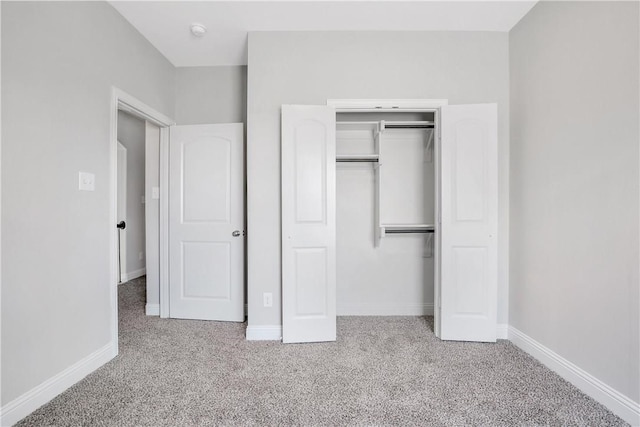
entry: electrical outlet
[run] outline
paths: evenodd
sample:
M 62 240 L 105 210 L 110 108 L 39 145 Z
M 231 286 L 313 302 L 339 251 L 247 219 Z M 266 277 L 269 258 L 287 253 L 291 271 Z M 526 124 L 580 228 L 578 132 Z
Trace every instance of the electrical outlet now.
M 139 252 L 138 256 L 139 260 L 143 260 L 143 252 Z
M 272 293 L 263 293 L 263 303 L 264 307 L 272 307 L 273 305 L 273 297 Z

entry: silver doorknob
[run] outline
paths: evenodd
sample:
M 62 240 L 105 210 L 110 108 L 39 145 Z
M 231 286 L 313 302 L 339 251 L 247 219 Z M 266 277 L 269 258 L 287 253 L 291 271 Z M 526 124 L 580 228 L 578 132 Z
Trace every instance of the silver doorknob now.
M 236 230 L 232 232 L 232 236 L 235 237 L 237 237 L 241 235 L 241 231 L 237 230 Z

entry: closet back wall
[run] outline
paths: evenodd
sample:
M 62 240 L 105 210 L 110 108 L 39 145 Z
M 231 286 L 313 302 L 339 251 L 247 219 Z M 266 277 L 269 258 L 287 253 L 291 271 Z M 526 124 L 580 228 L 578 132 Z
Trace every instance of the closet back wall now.
M 451 104 L 497 102 L 499 110 L 499 232 L 499 282 L 498 323 L 506 323 L 508 294 L 508 161 L 509 155 L 508 34 L 491 32 L 255 32 L 249 34 L 247 171 L 248 243 L 248 300 L 249 326 L 281 325 L 280 115 L 281 104 L 326 104 L 326 99 L 379 98 L 447 98 Z M 272 308 L 263 307 L 263 292 L 273 293 L 274 303 Z
M 434 164 L 425 148 L 431 131 L 412 129 L 394 129 L 383 132 L 381 152 L 385 153 L 380 170 L 372 163 L 336 163 L 336 235 L 337 315 L 433 315 L 434 285 L 434 267 L 430 241 L 426 234 L 389 235 L 376 242 L 375 231 L 379 224 L 375 216 L 375 186 L 376 174 L 381 173 L 380 196 L 380 224 L 434 224 Z M 375 153 L 374 132 L 345 129 L 337 132 L 337 155 Z M 386 120 L 395 120 L 393 113 L 386 116 Z

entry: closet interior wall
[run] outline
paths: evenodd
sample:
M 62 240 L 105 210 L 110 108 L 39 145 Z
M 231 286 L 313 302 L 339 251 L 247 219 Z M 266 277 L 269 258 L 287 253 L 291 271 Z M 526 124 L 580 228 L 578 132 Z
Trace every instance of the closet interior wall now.
M 396 122 L 434 122 L 435 114 L 422 112 L 354 113 L 337 114 L 336 155 L 339 160 L 336 164 L 337 210 L 336 214 L 337 276 L 337 315 L 432 315 L 434 296 L 434 234 L 425 232 L 380 235 L 379 224 L 414 225 L 434 224 L 435 185 L 433 129 L 383 129 L 380 148 L 377 144 L 376 134 L 381 128 L 381 120 L 386 124 Z M 360 156 L 364 161 L 339 161 Z M 379 185 L 379 210 L 376 210 L 377 196 L 376 186 Z M 379 148 L 381 159 L 379 164 L 375 159 Z

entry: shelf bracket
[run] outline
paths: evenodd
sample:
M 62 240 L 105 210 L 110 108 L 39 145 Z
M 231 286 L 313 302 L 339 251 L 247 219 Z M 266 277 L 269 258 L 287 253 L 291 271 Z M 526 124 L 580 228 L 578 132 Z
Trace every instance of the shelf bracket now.
M 429 162 L 429 163 L 433 161 L 434 143 L 434 139 L 435 129 L 432 129 L 429 133 L 429 135 L 427 139 L 426 144 L 424 156 L 425 162 Z
M 430 232 L 425 240 L 425 242 L 423 254 L 423 258 L 433 258 L 433 250 L 434 234 Z
M 374 222 L 374 246 L 378 247 L 382 238 L 384 235 L 384 229 L 381 228 L 381 216 L 380 212 L 381 198 L 381 177 L 383 160 L 382 143 L 382 133 L 384 129 L 384 121 L 381 121 L 379 131 L 376 133 L 374 142 L 375 146 L 374 148 L 379 160 L 374 165 Z

